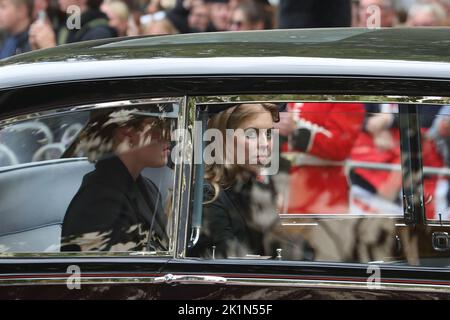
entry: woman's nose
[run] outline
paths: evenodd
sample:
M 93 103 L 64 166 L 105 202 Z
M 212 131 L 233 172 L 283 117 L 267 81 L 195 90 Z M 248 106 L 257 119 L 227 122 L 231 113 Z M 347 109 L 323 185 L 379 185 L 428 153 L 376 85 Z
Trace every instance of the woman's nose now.
M 267 137 L 266 133 L 262 134 L 260 134 L 258 144 L 259 149 L 265 150 L 269 148 L 269 141 Z

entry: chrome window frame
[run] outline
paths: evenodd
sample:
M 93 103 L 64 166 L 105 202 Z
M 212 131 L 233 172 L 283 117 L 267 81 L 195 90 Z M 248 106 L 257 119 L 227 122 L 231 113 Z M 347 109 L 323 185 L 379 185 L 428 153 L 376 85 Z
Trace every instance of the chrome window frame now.
M 196 105 L 210 105 L 226 103 L 261 103 L 265 102 L 269 103 L 298 102 L 328 102 L 381 103 L 421 104 L 444 105 L 450 105 L 450 97 L 440 96 L 409 96 L 387 95 L 342 95 L 308 94 L 275 94 L 273 95 L 231 95 L 209 96 L 198 96 L 194 97 Z
M 334 102 L 357 103 L 378 103 L 409 104 L 413 105 L 417 104 L 426 105 L 450 105 L 450 96 L 418 96 L 396 95 L 345 95 L 323 94 L 265 94 L 223 95 L 205 95 L 189 96 L 187 103 L 188 107 L 187 114 L 194 108 L 193 113 L 195 115 L 199 107 L 210 105 L 220 105 L 234 103 L 276 103 L 299 102 Z M 371 218 L 375 215 L 351 215 L 347 216 L 337 214 L 335 215 L 320 215 L 321 218 L 330 219 L 345 218 L 349 219 L 356 218 Z M 181 259 L 186 258 L 186 251 L 188 243 L 186 237 L 184 242 L 179 239 L 176 259 Z M 396 225 L 400 226 L 404 226 L 404 215 L 395 216 L 391 214 L 383 216 L 389 218 L 396 220 Z M 291 218 L 298 218 L 301 216 L 302 219 L 312 218 L 312 214 L 307 216 L 285 214 L 280 216 L 286 219 Z M 189 207 L 184 211 L 188 216 L 183 219 L 189 222 L 189 217 L 192 213 Z M 189 182 L 189 191 L 194 184 L 194 178 L 191 174 Z M 189 119 L 188 125 L 194 128 L 195 117 Z M 194 135 L 191 136 L 193 140 L 191 145 L 195 146 L 198 142 Z M 187 236 L 188 233 L 188 226 L 186 225 L 184 231 Z M 286 225 L 292 225 L 288 221 Z M 193 153 L 189 156 L 194 157 Z

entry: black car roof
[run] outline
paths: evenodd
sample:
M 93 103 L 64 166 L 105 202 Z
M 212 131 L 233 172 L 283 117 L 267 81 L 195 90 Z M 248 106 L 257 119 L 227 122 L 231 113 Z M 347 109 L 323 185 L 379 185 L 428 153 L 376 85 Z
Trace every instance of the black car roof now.
M 76 80 L 147 76 L 232 75 L 335 75 L 403 77 L 450 79 L 450 28 L 394 28 L 373 30 L 361 28 L 337 28 L 329 29 L 276 30 L 243 32 L 228 32 L 129 38 L 118 38 L 84 42 L 31 52 L 0 61 L 0 88 L 14 87 Z

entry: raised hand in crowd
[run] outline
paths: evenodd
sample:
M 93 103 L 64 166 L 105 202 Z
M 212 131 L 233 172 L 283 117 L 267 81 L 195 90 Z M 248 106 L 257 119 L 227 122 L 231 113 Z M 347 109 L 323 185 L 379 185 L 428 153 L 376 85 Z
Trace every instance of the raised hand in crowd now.
M 29 41 L 30 45 L 33 50 L 53 47 L 56 46 L 56 36 L 54 31 L 49 21 L 36 20 L 30 27 L 29 34 Z

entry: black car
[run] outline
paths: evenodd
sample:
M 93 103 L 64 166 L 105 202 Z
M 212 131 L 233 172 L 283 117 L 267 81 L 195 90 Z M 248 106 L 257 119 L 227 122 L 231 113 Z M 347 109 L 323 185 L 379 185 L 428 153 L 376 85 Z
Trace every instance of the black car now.
M 402 298 L 421 299 L 450 298 L 450 191 L 448 178 L 450 174 L 450 28 L 358 29 L 278 30 L 255 32 L 233 32 L 99 40 L 41 50 L 0 61 L 0 299 L 95 299 L 99 298 L 176 299 L 383 299 Z M 155 188 L 166 222 L 167 246 L 137 246 L 133 241 L 109 243 L 109 231 L 90 232 L 110 213 L 90 207 L 81 210 L 76 228 L 90 231 L 73 247 L 64 249 L 69 211 L 108 150 L 105 145 L 122 148 L 132 129 L 96 133 L 114 123 L 120 128 L 130 128 L 135 116 L 151 119 L 152 130 L 171 130 L 171 158 L 163 165 L 146 168 L 140 173 Z M 256 107 L 267 116 L 270 109 L 274 126 L 267 126 L 272 161 L 256 174 L 251 188 L 232 189 L 229 203 L 221 207 L 229 215 L 213 224 L 220 210 L 210 204 L 221 198 L 208 183 L 209 164 L 202 158 L 213 141 L 204 134 L 222 114 L 231 117 L 238 109 Z M 262 250 L 244 250 L 240 246 L 255 240 L 252 226 L 246 225 L 249 211 L 258 223 L 265 216 L 272 225 L 258 225 L 258 241 L 265 243 Z M 223 252 L 217 234 L 229 225 L 239 250 Z M 107 175 L 106 182 L 94 188 L 93 200 L 114 183 Z M 234 228 L 237 220 L 246 228 Z M 114 198 L 108 208 L 115 211 Z M 108 115 L 102 123 L 97 116 Z M 244 139 L 253 139 L 246 131 Z

